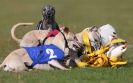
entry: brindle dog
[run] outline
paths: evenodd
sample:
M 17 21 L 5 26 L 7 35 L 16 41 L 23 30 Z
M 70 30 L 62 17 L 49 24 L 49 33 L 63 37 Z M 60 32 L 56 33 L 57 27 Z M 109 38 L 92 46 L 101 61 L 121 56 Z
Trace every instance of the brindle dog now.
M 38 24 L 37 26 L 37 30 L 44 30 L 53 29 L 51 30 L 55 29 L 60 30 L 58 25 L 55 20 L 55 8 L 54 7 L 50 5 L 46 5 L 42 10 L 42 14 L 43 18 Z

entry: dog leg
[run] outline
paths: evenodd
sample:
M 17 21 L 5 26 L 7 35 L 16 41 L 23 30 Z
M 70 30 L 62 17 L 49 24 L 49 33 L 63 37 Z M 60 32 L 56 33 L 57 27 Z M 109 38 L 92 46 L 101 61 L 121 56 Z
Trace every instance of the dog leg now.
M 52 60 L 48 62 L 48 64 L 52 64 L 51 65 L 62 70 L 70 70 L 64 67 L 56 60 Z
M 19 72 L 27 70 L 27 69 L 24 64 L 22 60 L 23 59 L 21 59 L 18 57 L 11 56 L 14 58 L 10 58 L 9 60 L 9 58 L 5 61 L 4 70 L 4 71 L 8 71 Z
M 38 64 L 33 67 L 34 69 L 47 70 L 55 70 L 48 64 Z
M 20 49 L 15 50 L 8 55 L 0 66 L 4 68 L 4 71 L 8 71 L 19 72 L 27 70 L 26 65 L 25 67 L 24 60 L 22 58 L 25 54 L 24 48 L 23 50 L 22 48 Z

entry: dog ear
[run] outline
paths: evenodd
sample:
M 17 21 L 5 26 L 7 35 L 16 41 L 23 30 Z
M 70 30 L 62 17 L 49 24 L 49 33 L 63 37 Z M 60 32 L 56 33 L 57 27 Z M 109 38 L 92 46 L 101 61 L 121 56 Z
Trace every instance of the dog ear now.
M 63 31 L 65 27 L 64 25 L 59 25 L 59 26 L 60 31 L 64 32 Z
M 98 27 L 97 26 L 94 26 L 86 28 L 82 31 L 92 31 L 90 32 L 94 31 L 97 31 L 98 29 Z
M 69 33 L 69 28 L 67 27 L 65 27 L 64 30 L 65 33 Z
M 69 31 L 69 28 L 63 25 L 58 26 L 60 27 L 60 31 L 62 32 L 69 33 L 70 29 Z
M 98 31 L 98 27 L 94 25 L 95 26 L 93 26 L 88 30 L 93 31 Z
M 84 31 L 89 31 L 90 27 L 88 27 L 83 30 Z

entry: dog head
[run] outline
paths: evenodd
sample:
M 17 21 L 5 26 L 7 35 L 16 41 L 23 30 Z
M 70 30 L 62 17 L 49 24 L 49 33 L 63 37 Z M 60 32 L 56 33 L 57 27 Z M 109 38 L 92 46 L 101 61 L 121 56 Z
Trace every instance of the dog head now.
M 109 41 L 110 42 L 110 38 L 113 38 L 113 37 L 117 38 L 117 34 L 113 26 L 110 25 L 110 24 L 107 24 L 100 27 L 98 30 L 99 33 L 101 35 L 101 39 L 102 39 L 102 44 L 104 46 L 107 45 Z M 109 37 L 111 37 L 109 38 Z
M 109 59 L 115 59 L 113 58 L 117 59 L 121 59 L 122 58 L 122 54 L 127 50 L 127 42 L 125 40 L 118 38 L 117 39 L 113 39 L 111 44 L 110 45 L 109 51 L 107 51 L 107 57 L 111 58 Z
M 77 38 L 74 33 L 70 31 L 68 27 L 64 27 L 60 28 L 61 31 L 64 35 L 66 39 L 69 49 L 65 49 L 65 55 L 67 58 L 66 57 L 64 61 L 66 62 L 64 62 L 65 66 L 69 67 L 72 68 L 70 67 L 75 67 L 76 65 L 75 60 L 78 56 L 79 49 L 83 48 L 82 47 L 82 44 L 79 43 L 77 39 Z
M 50 5 L 46 5 L 42 10 L 42 14 L 44 19 L 47 20 L 54 20 L 55 16 L 55 8 L 54 7 Z
M 74 49 L 72 50 L 78 50 L 76 49 L 80 48 L 81 45 L 80 44 L 77 39 L 77 38 L 74 33 L 70 31 L 68 27 L 63 27 L 61 30 L 63 34 L 64 32 L 65 37 L 68 42 L 69 49 L 70 48 Z

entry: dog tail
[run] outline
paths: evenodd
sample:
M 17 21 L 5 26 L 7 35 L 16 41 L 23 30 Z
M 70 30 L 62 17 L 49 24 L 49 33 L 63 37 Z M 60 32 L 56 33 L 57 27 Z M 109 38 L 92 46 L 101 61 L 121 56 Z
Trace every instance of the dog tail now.
M 20 26 L 27 26 L 35 24 L 33 23 L 18 23 L 14 25 L 11 30 L 11 35 L 12 39 L 18 42 L 19 44 L 21 41 L 21 39 L 17 38 L 15 35 L 15 29 Z

